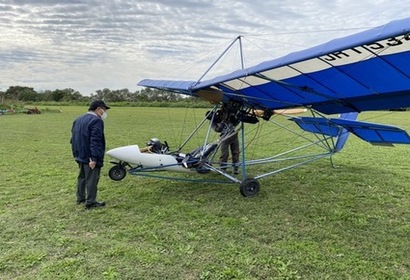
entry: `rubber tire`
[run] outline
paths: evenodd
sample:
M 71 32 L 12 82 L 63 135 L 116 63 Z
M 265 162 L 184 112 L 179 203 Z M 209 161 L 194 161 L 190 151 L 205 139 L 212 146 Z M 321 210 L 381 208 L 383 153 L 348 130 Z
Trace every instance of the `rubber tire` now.
M 247 178 L 249 179 L 245 179 L 240 185 L 240 193 L 245 197 L 251 197 L 256 196 L 259 192 L 260 188 L 260 184 L 256 179 L 252 178 Z
M 108 173 L 108 174 L 110 178 L 111 179 L 115 181 L 120 181 L 125 178 L 125 177 L 127 173 L 126 169 L 121 165 L 116 165 L 112 167 L 111 167 Z
M 209 168 L 203 167 L 203 165 L 201 164 L 195 168 L 198 173 L 201 174 L 208 174 L 211 170 Z

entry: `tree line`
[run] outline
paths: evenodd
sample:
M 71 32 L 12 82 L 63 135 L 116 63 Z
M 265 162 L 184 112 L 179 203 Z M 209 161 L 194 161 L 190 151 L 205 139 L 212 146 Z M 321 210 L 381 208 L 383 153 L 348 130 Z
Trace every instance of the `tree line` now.
M 104 100 L 108 102 L 163 102 L 161 101 L 173 102 L 191 99 L 193 97 L 188 97 L 178 94 L 154 89 L 146 88 L 132 92 L 127 89 L 111 90 L 107 88 L 97 91 L 89 96 L 84 96 L 79 92 L 71 88 L 63 89 L 49 90 L 38 92 L 31 87 L 17 86 L 11 86 L 5 91 L 0 91 L 0 105 L 7 101 L 34 102 L 83 102 L 87 102 L 91 100 L 98 99 Z

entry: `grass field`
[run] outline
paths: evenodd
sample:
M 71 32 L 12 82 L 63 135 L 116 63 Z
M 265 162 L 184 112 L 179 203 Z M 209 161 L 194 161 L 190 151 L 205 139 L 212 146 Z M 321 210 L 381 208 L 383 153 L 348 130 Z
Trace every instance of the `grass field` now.
M 0 115 L 0 279 L 410 279 L 410 167 L 408 146 L 378 147 L 363 142 L 354 136 L 350 138 L 343 152 L 334 156 L 335 168 L 325 159 L 261 180 L 262 189 L 258 196 L 251 198 L 241 197 L 237 185 L 197 184 L 128 176 L 121 182 L 111 181 L 106 174 L 110 165 L 107 157 L 99 187 L 99 199 L 107 202 L 107 208 L 88 211 L 75 203 L 75 186 L 77 167 L 72 158 L 69 143 L 72 120 L 87 109 L 78 107 L 62 107 L 62 113 L 49 112 L 39 115 Z M 114 108 L 110 110 L 106 125 L 106 136 L 108 148 L 131 144 L 145 144 L 152 136 L 166 140 L 171 144 L 181 142 L 181 133 L 188 134 L 192 124 L 201 120 L 206 109 L 153 108 Z M 363 113 L 360 119 L 397 125 L 410 131 L 410 112 L 388 113 Z M 257 152 L 264 153 L 270 145 L 260 145 Z M 273 137 L 278 144 L 281 139 L 279 134 L 266 138 L 268 142 Z

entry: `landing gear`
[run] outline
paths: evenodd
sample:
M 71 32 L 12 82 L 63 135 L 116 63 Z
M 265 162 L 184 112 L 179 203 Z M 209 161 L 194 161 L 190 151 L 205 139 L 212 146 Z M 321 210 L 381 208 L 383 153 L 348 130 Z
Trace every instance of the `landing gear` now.
M 111 168 L 108 173 L 108 174 L 110 178 L 111 179 L 115 181 L 120 181 L 125 178 L 125 177 L 127 173 L 126 169 L 123 164 L 118 164 L 111 167 Z
M 210 169 L 203 166 L 198 166 L 197 165 L 196 170 L 199 174 L 208 174 L 210 171 Z
M 260 184 L 256 179 L 252 178 L 247 178 L 249 179 L 245 179 L 240 185 L 240 193 L 245 197 L 251 197 L 256 196 L 259 192 L 260 188 Z
M 212 164 L 210 163 L 206 161 L 207 162 L 199 162 L 199 164 L 195 167 L 196 171 L 200 174 L 207 174 L 211 171 L 209 167 Z

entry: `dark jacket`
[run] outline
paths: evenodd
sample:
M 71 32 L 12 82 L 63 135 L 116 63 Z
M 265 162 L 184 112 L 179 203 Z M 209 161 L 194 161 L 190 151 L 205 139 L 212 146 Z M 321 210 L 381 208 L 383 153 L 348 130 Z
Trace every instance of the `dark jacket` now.
M 78 117 L 73 123 L 72 130 L 71 144 L 73 156 L 77 162 L 87 163 L 91 160 L 96 161 L 97 166 L 103 167 L 103 164 L 105 151 L 105 147 L 104 124 L 101 118 L 90 112 Z

